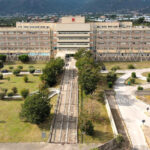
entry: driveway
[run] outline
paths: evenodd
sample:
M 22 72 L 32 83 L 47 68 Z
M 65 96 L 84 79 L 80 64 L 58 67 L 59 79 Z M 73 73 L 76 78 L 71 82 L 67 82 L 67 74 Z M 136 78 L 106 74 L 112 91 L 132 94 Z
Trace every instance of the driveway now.
M 142 121 L 143 119 L 146 120 L 146 125 L 150 126 L 150 117 L 148 117 L 145 115 L 146 109 L 148 106 L 148 105 L 141 101 L 137 99 L 134 93 L 136 91 L 137 87 L 138 86 L 129 86 L 124 84 L 125 80 L 129 78 L 130 77 L 132 72 L 136 72 L 137 76 L 138 77 L 143 80 L 146 80 L 146 78 L 142 76 L 142 73 L 145 72 L 150 72 L 150 69 L 142 69 L 138 70 L 127 70 L 117 71 L 117 73 L 125 73 L 124 75 L 119 78 L 116 82 L 116 84 L 114 87 L 114 89 L 116 93 L 116 99 L 120 112 L 128 130 L 129 135 L 133 145 L 133 148 L 136 150 L 149 150 L 148 146 L 145 139 L 141 126 L 142 126 Z M 150 88 L 150 84 L 146 84 L 142 87 Z

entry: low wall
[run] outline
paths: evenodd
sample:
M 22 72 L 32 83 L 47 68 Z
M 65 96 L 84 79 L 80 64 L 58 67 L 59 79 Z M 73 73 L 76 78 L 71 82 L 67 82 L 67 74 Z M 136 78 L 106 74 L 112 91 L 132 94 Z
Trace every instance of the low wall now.
M 98 146 L 98 150 L 114 150 L 118 148 L 118 146 L 115 139 L 112 140 L 104 144 L 99 147 Z
M 105 99 L 105 103 L 108 114 L 111 124 L 114 135 L 117 136 L 118 134 L 118 133 L 115 122 L 113 117 L 109 103 L 107 99 L 106 95 L 104 95 Z
M 150 95 L 150 91 L 142 90 L 144 91 L 137 91 L 134 93 L 138 96 Z

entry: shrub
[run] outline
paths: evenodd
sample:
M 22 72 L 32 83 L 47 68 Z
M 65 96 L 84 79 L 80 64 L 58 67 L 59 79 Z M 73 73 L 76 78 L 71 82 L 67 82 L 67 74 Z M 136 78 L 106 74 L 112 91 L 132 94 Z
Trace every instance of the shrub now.
M 131 78 L 130 81 L 131 84 L 134 84 L 135 83 L 135 79 L 133 78 Z
M 34 68 L 30 68 L 29 71 L 32 75 L 35 71 L 35 69 Z
M 148 73 L 148 77 L 150 78 L 150 73 Z
M 136 73 L 134 72 L 132 72 L 131 76 L 132 78 L 136 78 Z
M 128 69 L 135 69 L 134 65 L 130 64 L 128 65 Z
M 9 67 L 10 71 L 11 70 L 15 68 L 12 66 Z
M 106 79 L 107 77 L 107 82 L 111 82 L 114 83 L 116 81 L 117 77 L 117 76 L 114 72 L 110 72 L 108 73 Z
M 3 78 L 3 74 L 0 74 L 0 80 L 4 79 Z
M 18 91 L 16 87 L 14 87 L 13 86 L 12 91 L 14 94 L 14 95 L 17 94 Z
M 150 77 L 147 77 L 147 82 L 150 82 Z
M 23 68 L 23 66 L 17 66 L 18 69 L 22 70 Z
M 5 93 L 4 92 L 0 92 L 0 100 L 4 99 L 5 95 Z
M 29 56 L 25 54 L 19 56 L 19 60 L 24 63 L 28 62 L 29 60 Z
M 35 67 L 31 65 L 27 68 L 31 69 L 29 68 L 33 68 Z
M 143 90 L 143 87 L 139 86 L 138 86 L 137 90 L 139 91 Z
M 26 74 L 24 77 L 24 82 L 27 83 L 28 82 L 28 78 Z
M 118 136 L 117 134 L 117 138 L 116 136 L 115 140 L 119 148 L 121 148 L 122 144 L 124 141 L 124 140 L 123 136 L 119 134 Z
M 98 95 L 98 101 L 104 104 L 105 104 L 104 92 L 100 92 Z
M 20 74 L 20 69 L 15 69 L 13 72 L 14 75 L 17 76 Z
M 0 69 L 4 67 L 4 65 L 2 61 L 0 59 Z
M 6 61 L 6 55 L 2 54 L 0 54 L 0 60 L 4 62 Z
M 49 117 L 50 113 L 50 106 L 49 102 L 48 97 L 47 95 L 44 95 L 40 93 L 36 94 L 33 94 L 33 95 L 26 98 L 24 104 L 22 105 L 22 109 L 20 115 L 20 117 L 24 119 L 29 122 L 38 124 L 44 121 Z
M 11 97 L 15 94 L 12 92 L 8 92 L 7 95 L 9 97 Z
M 29 90 L 27 89 L 22 89 L 21 92 L 21 96 L 25 99 L 29 94 Z
M 7 80 L 10 81 L 10 77 L 7 77 Z
M 94 128 L 93 123 L 89 120 L 87 121 L 86 121 L 82 124 L 81 129 L 81 131 L 86 133 L 88 135 L 92 136 L 94 133 Z
M 110 88 L 114 87 L 113 86 L 112 82 L 108 82 L 108 87 Z
M 113 71 L 115 71 L 121 68 L 119 66 L 115 66 L 110 69 Z
M 5 93 L 6 96 L 8 89 L 4 88 L 0 89 Z

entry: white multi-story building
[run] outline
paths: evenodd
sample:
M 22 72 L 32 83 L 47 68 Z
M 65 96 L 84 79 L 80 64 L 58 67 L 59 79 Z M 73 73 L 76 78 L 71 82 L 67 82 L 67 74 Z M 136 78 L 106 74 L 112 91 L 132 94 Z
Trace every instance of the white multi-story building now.
M 6 54 L 9 56 L 14 56 L 22 54 L 27 54 L 32 57 L 41 58 L 59 57 L 65 57 L 66 54 L 73 54 L 81 48 L 84 48 L 88 50 L 92 50 L 97 56 L 103 60 L 135 60 L 150 59 L 150 28 L 146 27 L 133 27 L 131 22 L 94 22 L 86 23 L 84 17 L 78 16 L 74 17 L 70 16 L 71 17 L 63 17 L 60 21 L 56 23 L 38 22 L 32 22 L 28 23 L 24 22 L 17 22 L 15 28 L 0 28 L 0 53 Z

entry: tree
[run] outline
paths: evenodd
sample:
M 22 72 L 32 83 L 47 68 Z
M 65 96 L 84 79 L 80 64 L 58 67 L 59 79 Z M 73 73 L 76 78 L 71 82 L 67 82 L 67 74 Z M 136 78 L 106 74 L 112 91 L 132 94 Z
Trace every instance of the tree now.
M 98 71 L 94 68 L 93 68 L 89 65 L 86 66 L 82 69 L 83 70 L 79 72 L 79 82 L 85 92 L 85 94 L 92 94 L 96 88 L 97 86 L 97 84 L 99 80 L 99 76 Z
M 13 86 L 12 91 L 14 94 L 15 95 L 16 95 L 18 91 L 16 87 L 14 87 Z
M 26 74 L 24 77 L 24 82 L 27 83 L 28 82 L 28 78 Z
M 117 77 L 117 75 L 113 72 L 109 72 L 106 77 L 107 81 L 108 82 L 112 82 L 113 85 L 115 81 L 116 81 Z
M 22 70 L 23 68 L 23 66 L 17 66 L 18 69 Z
M 43 69 L 43 73 L 41 77 L 41 80 L 46 82 L 47 85 L 52 86 L 56 84 L 57 82 L 58 77 L 60 76 L 63 71 L 64 64 L 65 64 L 63 59 L 59 58 L 55 59 L 52 59 L 47 63 L 45 68 Z
M 83 123 L 81 127 L 81 131 L 85 132 L 86 134 L 92 136 L 94 133 L 94 128 L 93 123 L 89 120 L 88 120 L 84 122 Z
M 0 74 L 0 80 L 4 79 L 3 78 L 3 74 Z
M 46 95 L 44 95 L 40 93 L 36 94 L 35 94 L 26 98 L 24 104 L 22 105 L 22 109 L 20 115 L 20 117 L 24 119 L 29 122 L 38 124 L 46 120 L 47 118 L 50 114 L 50 108 L 51 108 L 49 103 L 48 96 Z
M 144 90 L 143 89 L 143 87 L 139 86 L 138 86 L 137 90 L 140 91 Z
M 82 48 L 80 49 L 75 53 L 74 57 L 77 61 L 79 58 L 82 58 L 86 51 L 86 49 Z
M 0 54 L 0 60 L 3 62 L 7 61 L 6 60 L 6 55 L 2 54 Z
M 27 89 L 22 89 L 21 92 L 21 96 L 25 99 L 29 94 L 29 90 Z
M 17 76 L 20 74 L 20 69 L 15 69 L 13 72 L 14 75 Z
M 0 60 L 0 69 L 2 69 L 4 67 L 3 62 L 4 61 Z
M 32 75 L 35 71 L 35 68 L 30 68 L 29 71 Z
M 135 79 L 133 78 L 131 78 L 130 81 L 130 83 L 134 84 L 135 83 Z
M 135 67 L 131 64 L 129 64 L 128 67 L 128 69 L 135 69 Z
M 15 94 L 12 92 L 8 92 L 7 95 L 9 97 L 11 97 Z
M 25 54 L 19 56 L 19 60 L 24 63 L 28 62 L 29 60 L 29 56 Z
M 132 78 L 136 78 L 136 73 L 134 72 L 132 72 L 131 76 Z

